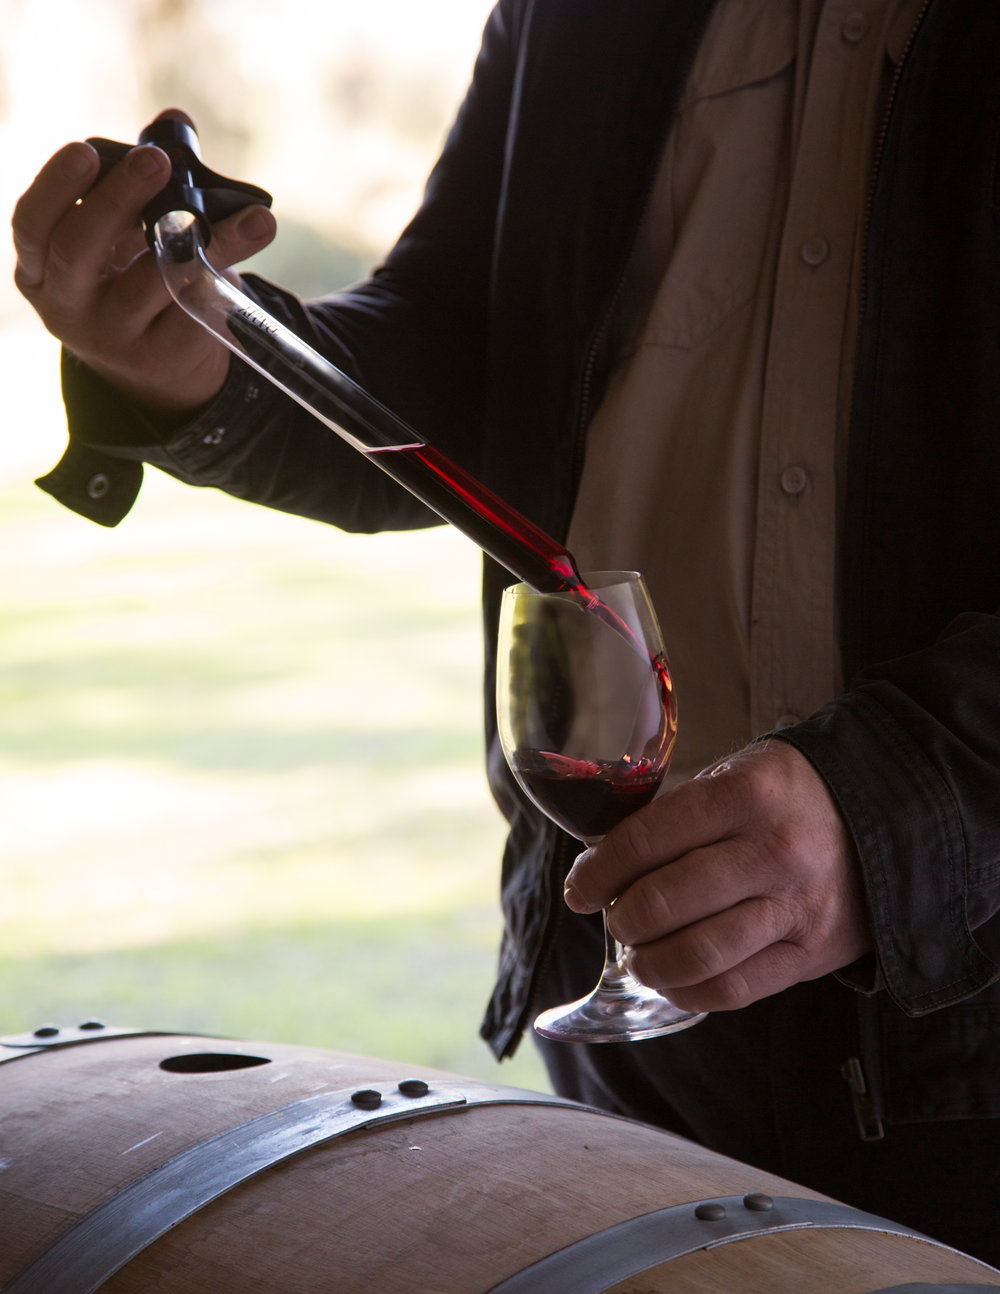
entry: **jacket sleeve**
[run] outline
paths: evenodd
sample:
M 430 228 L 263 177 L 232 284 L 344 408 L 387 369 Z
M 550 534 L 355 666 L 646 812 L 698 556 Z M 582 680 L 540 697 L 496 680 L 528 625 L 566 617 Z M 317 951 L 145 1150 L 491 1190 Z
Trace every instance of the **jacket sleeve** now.
M 428 182 L 420 208 L 381 267 L 366 281 L 346 291 L 308 303 L 252 274 L 243 277 L 248 294 L 351 376 L 429 441 L 471 470 L 477 470 L 483 423 L 489 285 L 512 75 L 511 43 L 517 27 L 520 0 L 504 0 L 489 18 L 471 85 Z M 303 409 L 234 357 L 223 392 L 195 420 L 179 428 L 162 430 L 141 410 L 126 402 L 70 354 L 64 354 L 62 383 L 71 444 L 57 468 L 37 483 L 66 505 L 102 524 L 116 525 L 132 506 L 141 484 L 143 463 L 151 464 L 188 483 L 219 488 L 241 498 L 357 530 L 412 527 L 434 521 L 428 510 Z
M 849 692 L 806 721 L 772 735 L 794 744 L 824 777 L 852 831 L 864 874 L 882 985 L 907 1014 L 915 1017 L 970 997 L 1000 977 L 1000 615 L 970 614 L 958 617 L 933 646 L 862 672 Z

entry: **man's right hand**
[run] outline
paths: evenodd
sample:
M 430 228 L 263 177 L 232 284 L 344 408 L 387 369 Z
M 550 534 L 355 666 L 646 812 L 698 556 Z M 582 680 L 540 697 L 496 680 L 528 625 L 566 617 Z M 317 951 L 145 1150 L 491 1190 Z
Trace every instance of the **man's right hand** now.
M 89 144 L 74 141 L 60 149 L 45 165 L 16 205 L 11 223 L 17 259 L 15 283 L 49 330 L 79 359 L 132 400 L 151 411 L 191 414 L 218 394 L 228 370 L 229 351 L 174 303 L 163 285 L 141 225 L 141 211 L 169 180 L 171 163 L 164 152 L 152 145 L 137 147 L 98 181 L 99 157 Z M 223 271 L 271 243 L 277 226 L 266 207 L 249 207 L 214 226 L 208 255 L 214 267 Z M 177 111 L 166 114 L 190 120 Z

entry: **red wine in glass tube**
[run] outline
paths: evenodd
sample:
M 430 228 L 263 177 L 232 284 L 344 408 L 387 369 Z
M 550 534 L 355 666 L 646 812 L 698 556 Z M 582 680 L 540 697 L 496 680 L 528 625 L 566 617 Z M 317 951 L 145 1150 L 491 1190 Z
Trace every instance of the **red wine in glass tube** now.
M 636 650 L 646 652 L 621 617 L 587 586 L 570 552 L 440 451 L 423 442 L 402 446 L 378 448 L 365 451 L 369 458 L 522 581 L 541 593 L 568 593 L 588 611 L 602 619 L 635 646 Z M 669 676 L 665 658 L 649 657 L 652 665 L 669 687 Z

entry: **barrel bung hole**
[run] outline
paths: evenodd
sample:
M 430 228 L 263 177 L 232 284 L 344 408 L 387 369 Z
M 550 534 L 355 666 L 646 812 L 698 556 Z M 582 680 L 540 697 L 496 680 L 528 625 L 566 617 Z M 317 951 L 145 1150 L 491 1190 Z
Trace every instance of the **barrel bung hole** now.
M 166 1058 L 159 1062 L 159 1068 L 169 1073 L 184 1074 L 201 1074 L 231 1072 L 256 1067 L 270 1063 L 270 1058 L 237 1053 L 204 1052 L 178 1055 Z

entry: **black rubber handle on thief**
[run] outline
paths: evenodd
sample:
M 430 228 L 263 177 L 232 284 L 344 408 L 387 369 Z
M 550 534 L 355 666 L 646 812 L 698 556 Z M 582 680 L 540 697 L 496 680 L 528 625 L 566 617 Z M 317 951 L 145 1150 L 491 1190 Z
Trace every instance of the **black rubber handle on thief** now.
M 197 134 L 187 123 L 173 118 L 159 118 L 143 129 L 138 138 L 138 144 L 153 144 L 165 151 L 172 162 L 172 174 L 167 184 L 142 211 L 147 240 L 152 248 L 156 223 L 166 212 L 185 211 L 196 217 L 205 246 L 211 241 L 211 223 L 233 214 L 249 205 L 271 206 L 272 196 L 259 187 L 227 178 L 210 170 L 199 159 Z M 101 160 L 100 179 L 135 146 L 101 138 L 90 138 L 86 141 L 97 150 Z

